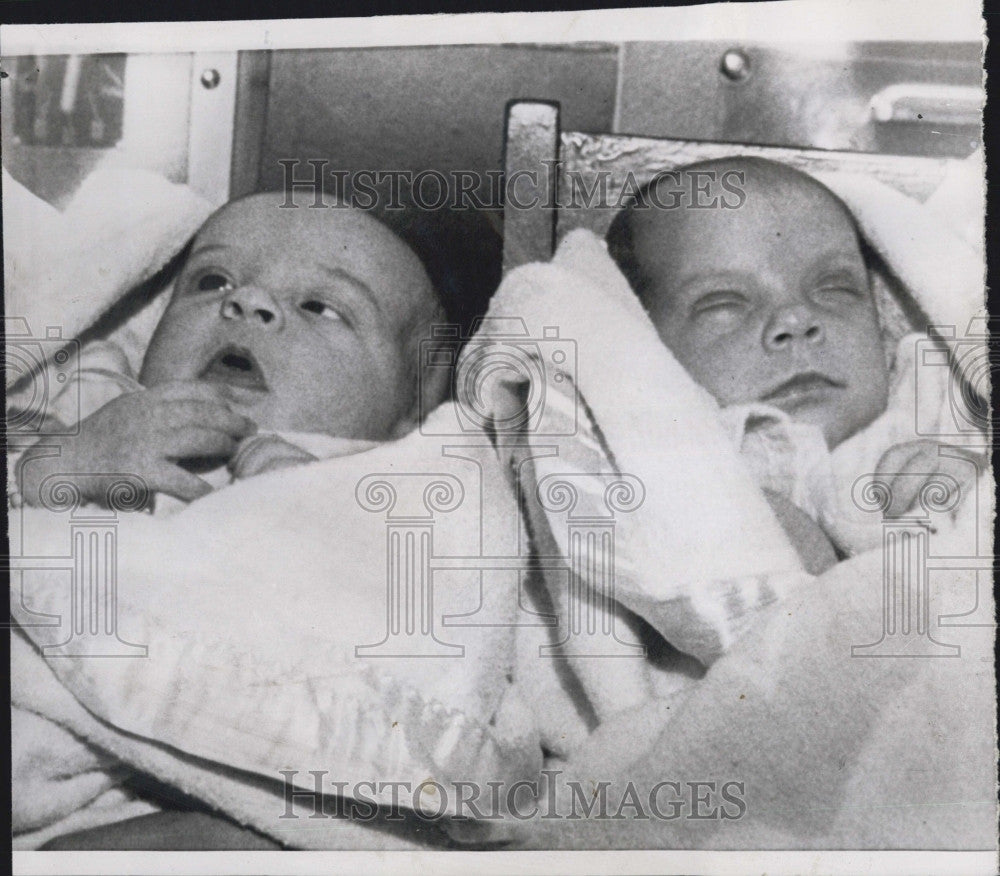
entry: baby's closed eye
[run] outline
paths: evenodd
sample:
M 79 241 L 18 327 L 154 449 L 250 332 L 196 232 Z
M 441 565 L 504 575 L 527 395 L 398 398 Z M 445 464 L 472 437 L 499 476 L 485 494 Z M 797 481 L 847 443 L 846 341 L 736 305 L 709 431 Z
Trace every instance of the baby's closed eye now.
M 697 298 L 692 306 L 692 313 L 696 316 L 714 314 L 718 315 L 740 311 L 750 304 L 748 297 L 737 290 L 723 289 L 725 290 L 714 290 Z
M 847 284 L 832 284 L 822 286 L 817 289 L 815 294 L 828 301 L 839 301 L 850 302 L 855 300 L 859 300 L 863 297 L 863 293 L 858 287 Z
M 824 273 L 815 285 L 813 294 L 822 301 L 826 302 L 847 304 L 867 300 L 869 295 L 868 284 L 853 272 L 839 270 L 828 274 Z

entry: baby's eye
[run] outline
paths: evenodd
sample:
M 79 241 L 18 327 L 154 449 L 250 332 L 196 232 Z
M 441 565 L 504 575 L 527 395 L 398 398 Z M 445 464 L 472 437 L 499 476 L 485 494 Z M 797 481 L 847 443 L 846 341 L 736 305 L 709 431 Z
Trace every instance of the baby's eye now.
M 300 306 L 302 310 L 324 317 L 326 319 L 342 322 L 343 318 L 339 312 L 327 303 L 317 300 L 311 299 L 302 302 Z
M 235 284 L 228 277 L 221 273 L 213 271 L 201 275 L 194 284 L 194 289 L 199 292 L 216 291 L 222 291 L 235 288 Z
M 741 308 L 746 304 L 746 298 L 739 292 L 732 290 L 717 290 L 703 296 L 695 302 L 694 309 L 695 314 L 712 313 L 723 313 Z
M 822 286 L 816 292 L 826 300 L 831 300 L 835 301 L 856 299 L 861 296 L 860 290 L 856 287 L 849 284 L 840 283 Z

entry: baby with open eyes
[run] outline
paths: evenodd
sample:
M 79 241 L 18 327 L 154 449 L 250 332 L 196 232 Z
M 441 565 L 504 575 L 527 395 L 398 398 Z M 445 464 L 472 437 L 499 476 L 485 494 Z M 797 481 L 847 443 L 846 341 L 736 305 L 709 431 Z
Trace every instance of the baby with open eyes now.
M 802 448 L 811 446 L 812 458 L 827 457 L 845 463 L 867 459 L 893 486 L 892 514 L 904 513 L 915 501 L 922 481 L 904 475 L 951 473 L 958 483 L 969 480 L 969 463 L 940 454 L 937 442 L 916 440 L 911 409 L 908 421 L 899 407 L 913 404 L 913 387 L 899 385 L 913 374 L 891 373 L 861 238 L 849 209 L 820 182 L 783 164 L 752 157 L 734 157 L 698 163 L 654 179 L 614 221 L 607 236 L 609 250 L 647 310 L 662 340 L 688 372 L 721 405 L 723 417 L 809 571 L 817 573 L 856 549 L 822 498 L 810 502 L 810 471 L 802 472 Z M 716 198 L 659 209 L 668 200 L 655 190 L 692 171 Z M 728 194 L 738 178 L 744 195 L 737 204 Z M 852 471 L 851 481 L 866 471 Z
M 342 455 L 407 434 L 447 393 L 447 382 L 434 370 L 418 380 L 418 345 L 433 323 L 445 319 L 442 303 L 419 256 L 394 232 L 367 213 L 351 208 L 281 209 L 279 194 L 263 193 L 232 201 L 213 214 L 197 233 L 135 379 L 124 369 L 109 376 L 113 397 L 81 421 L 78 434 L 59 439 L 58 455 L 41 458 L 28 451 L 19 464 L 23 501 L 40 505 L 39 489 L 47 476 L 54 472 L 127 473 L 141 476 L 150 490 L 190 502 L 229 480 L 327 456 Z M 86 500 L 103 501 L 101 478 L 82 476 L 74 480 Z

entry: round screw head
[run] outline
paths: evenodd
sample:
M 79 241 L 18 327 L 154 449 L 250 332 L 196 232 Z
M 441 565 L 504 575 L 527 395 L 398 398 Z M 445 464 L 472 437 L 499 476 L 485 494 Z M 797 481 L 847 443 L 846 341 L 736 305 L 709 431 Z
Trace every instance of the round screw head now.
M 720 70 L 725 77 L 732 81 L 741 81 L 747 78 L 750 72 L 750 64 L 749 59 L 743 50 L 736 49 L 731 49 L 726 51 L 722 57 L 720 64 Z

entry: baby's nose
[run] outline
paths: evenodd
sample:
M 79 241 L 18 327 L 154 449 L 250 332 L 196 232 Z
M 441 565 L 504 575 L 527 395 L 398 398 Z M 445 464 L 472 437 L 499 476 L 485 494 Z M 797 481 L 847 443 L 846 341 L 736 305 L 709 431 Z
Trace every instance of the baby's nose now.
M 255 286 L 240 286 L 228 293 L 222 302 L 219 313 L 223 319 L 244 320 L 271 330 L 278 330 L 284 326 L 284 318 L 279 304 L 266 290 Z
M 764 343 L 767 348 L 773 350 L 781 350 L 789 347 L 798 342 L 819 343 L 824 339 L 824 331 L 820 320 L 810 307 L 802 306 L 794 306 L 780 309 L 772 317 L 765 328 Z

